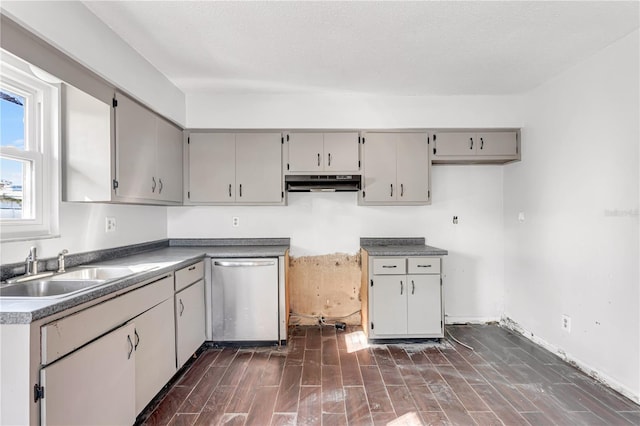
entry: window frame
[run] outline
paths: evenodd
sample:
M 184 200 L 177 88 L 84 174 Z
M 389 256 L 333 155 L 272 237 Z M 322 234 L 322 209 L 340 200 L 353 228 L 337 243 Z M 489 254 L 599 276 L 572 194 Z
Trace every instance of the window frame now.
M 0 241 L 16 241 L 56 237 L 59 229 L 58 219 L 59 215 L 59 176 L 60 82 L 33 66 L 0 49 L 0 87 L 25 98 L 25 133 L 24 150 L 12 147 L 0 147 L 0 154 L 5 158 L 29 162 L 32 166 L 23 188 L 23 194 L 30 194 L 30 199 L 23 198 L 23 207 L 30 210 L 31 217 L 23 219 L 0 219 Z M 31 184 L 30 192 L 26 187 Z

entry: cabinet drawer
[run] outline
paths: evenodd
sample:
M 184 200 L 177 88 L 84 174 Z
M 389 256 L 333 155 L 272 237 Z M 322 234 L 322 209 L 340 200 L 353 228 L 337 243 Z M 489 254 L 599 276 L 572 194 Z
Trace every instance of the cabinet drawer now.
M 176 292 L 203 278 L 204 274 L 204 263 L 205 262 L 201 261 L 197 263 L 186 267 L 179 270 L 175 272 L 175 290 Z
M 408 274 L 440 274 L 440 258 L 434 257 L 419 257 L 411 258 L 411 256 L 408 260 Z
M 373 260 L 373 275 L 397 275 L 406 274 L 406 258 L 378 258 Z

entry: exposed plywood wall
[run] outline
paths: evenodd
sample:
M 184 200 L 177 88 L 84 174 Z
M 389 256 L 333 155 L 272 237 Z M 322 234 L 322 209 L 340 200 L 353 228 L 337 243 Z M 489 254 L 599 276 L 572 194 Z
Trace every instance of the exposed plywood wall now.
M 288 283 L 289 306 L 292 313 L 289 323 L 296 324 L 317 324 L 317 317 L 323 316 L 327 318 L 349 316 L 339 320 L 350 325 L 357 325 L 361 323 L 361 318 L 359 314 L 349 315 L 361 309 L 360 291 L 361 287 L 361 277 L 360 254 L 352 255 L 338 253 L 319 256 L 290 257 Z

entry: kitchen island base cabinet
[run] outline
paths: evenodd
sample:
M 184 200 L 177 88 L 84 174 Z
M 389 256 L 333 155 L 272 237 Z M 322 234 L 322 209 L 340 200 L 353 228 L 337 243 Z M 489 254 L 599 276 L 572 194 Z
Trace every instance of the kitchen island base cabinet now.
M 433 257 L 379 257 L 369 257 L 368 307 L 368 333 L 370 338 L 377 339 L 410 338 L 444 338 L 440 267 L 440 259 Z
M 175 294 L 176 342 L 177 368 L 181 368 L 193 354 L 205 341 L 205 302 L 204 281 L 201 280 Z
M 41 402 L 41 424 L 46 425 L 129 425 L 134 423 L 136 416 L 135 376 L 136 378 L 135 329 L 134 324 L 130 323 L 114 330 L 80 349 L 41 370 L 41 385 L 46 391 Z

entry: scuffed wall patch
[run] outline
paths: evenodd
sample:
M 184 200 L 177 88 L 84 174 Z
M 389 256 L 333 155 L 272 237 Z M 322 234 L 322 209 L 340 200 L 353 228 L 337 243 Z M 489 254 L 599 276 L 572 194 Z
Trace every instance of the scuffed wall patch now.
M 321 316 L 327 318 L 346 317 L 339 320 L 353 326 L 360 323 L 360 316 L 361 302 L 360 297 L 361 277 L 360 254 L 352 255 L 339 253 L 317 256 L 290 257 L 289 264 L 289 300 L 291 316 L 290 324 L 317 324 L 317 319 Z

